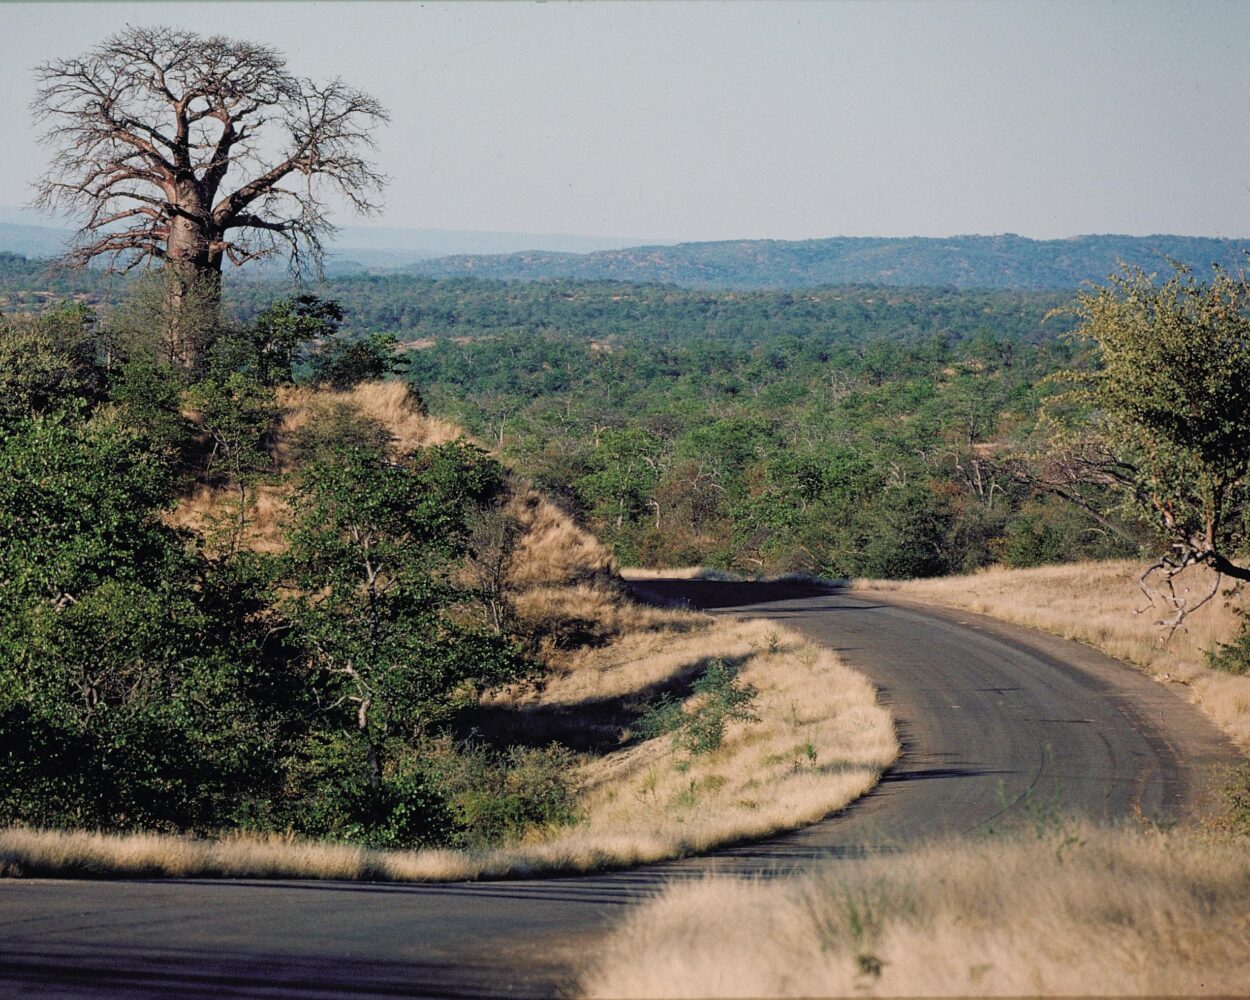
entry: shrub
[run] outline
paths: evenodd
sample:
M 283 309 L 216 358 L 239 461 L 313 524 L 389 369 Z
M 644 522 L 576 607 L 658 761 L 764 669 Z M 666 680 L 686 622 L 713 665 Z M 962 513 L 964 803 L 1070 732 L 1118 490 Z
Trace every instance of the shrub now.
M 1250 672 L 1250 620 L 1244 620 L 1240 633 L 1227 643 L 1218 644 L 1214 649 L 1205 652 L 1207 664 L 1211 669 L 1235 675 L 1245 675 Z
M 650 740 L 676 731 L 684 723 L 684 714 L 681 701 L 675 698 L 666 691 L 658 700 L 648 705 L 632 728 L 641 740 Z
M 634 728 L 641 739 L 651 739 L 669 733 L 674 733 L 674 745 L 693 754 L 707 753 L 720 748 L 727 725 L 732 721 L 758 721 L 758 716 L 750 707 L 759 692 L 751 685 L 740 685 L 733 669 L 722 660 L 716 659 L 693 684 L 694 695 L 689 710 L 667 692 L 646 708 Z
M 694 691 L 699 700 L 695 708 L 687 714 L 677 737 L 678 745 L 693 753 L 708 753 L 720 747 L 728 723 L 732 721 L 758 721 L 758 716 L 750 707 L 759 692 L 751 685 L 738 685 L 735 672 L 723 660 L 714 661 L 694 684 Z
M 454 841 L 466 847 L 492 847 L 520 841 L 530 830 L 572 824 L 577 820 L 576 801 L 579 788 L 573 775 L 575 760 L 573 752 L 554 743 L 545 748 L 511 747 L 502 753 L 477 744 L 464 744 L 454 749 L 445 747 L 441 757 L 442 775 L 439 783 L 458 828 Z

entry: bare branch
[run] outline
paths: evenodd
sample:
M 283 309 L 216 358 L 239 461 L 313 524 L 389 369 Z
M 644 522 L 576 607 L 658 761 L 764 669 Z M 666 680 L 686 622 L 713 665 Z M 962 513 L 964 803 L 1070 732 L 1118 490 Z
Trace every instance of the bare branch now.
M 126 267 L 153 257 L 184 264 L 197 272 L 219 271 L 225 258 L 237 264 L 282 253 L 295 269 L 320 265 L 325 238 L 332 230 L 325 216 L 324 195 L 334 189 L 359 212 L 375 211 L 374 195 L 386 181 L 363 155 L 374 147 L 373 130 L 388 118 L 380 103 L 334 79 L 323 86 L 290 74 L 280 53 L 267 46 L 168 28 L 129 27 L 80 57 L 49 62 L 35 70 L 41 84 L 32 109 L 46 127 L 42 139 L 55 155 L 37 190 L 36 203 L 47 210 L 66 209 L 82 217 L 75 244 L 62 263 L 78 267 L 104 256 Z M 232 192 L 218 197 L 223 181 L 236 172 L 244 177 Z M 151 224 L 119 231 L 117 226 L 143 218 Z M 276 148 L 284 151 L 268 160 L 263 151 Z M 298 186 L 283 185 L 291 177 L 302 178 Z

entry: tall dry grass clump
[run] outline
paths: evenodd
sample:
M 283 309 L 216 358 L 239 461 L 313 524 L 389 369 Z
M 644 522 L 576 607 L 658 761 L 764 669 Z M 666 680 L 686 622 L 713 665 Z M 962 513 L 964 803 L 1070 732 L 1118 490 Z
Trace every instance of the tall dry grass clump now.
M 427 414 L 407 385 L 401 382 L 364 382 L 348 390 L 336 391 L 323 388 L 287 387 L 278 389 L 277 402 L 281 411 L 281 421 L 277 430 L 274 451 L 281 465 L 289 465 L 288 442 L 319 413 L 345 406 L 387 428 L 398 451 L 408 451 L 454 441 L 465 436 L 463 431 L 455 425 Z
M 1229 675 L 1206 667 L 1206 653 L 1236 634 L 1242 622 L 1236 611 L 1250 606 L 1248 596 L 1218 597 L 1187 617 L 1183 628 L 1167 639 L 1167 630 L 1157 624 L 1163 613 L 1162 607 L 1150 607 L 1137 582 L 1143 567 L 1136 561 L 1107 561 L 1021 569 L 990 568 L 971 575 L 912 581 L 858 581 L 854 588 L 891 593 L 906 598 L 969 610 L 1042 630 L 1085 643 L 1112 656 L 1139 666 L 1189 699 L 1244 750 L 1250 751 L 1250 676 Z M 1204 568 L 1198 566 L 1187 573 L 1194 600 L 1210 591 L 1213 580 Z
M 817 875 L 787 883 L 716 879 L 678 886 L 631 912 L 587 967 L 582 987 L 589 997 L 678 997 L 1244 994 L 1250 975 L 1250 856 L 1243 841 L 1205 840 L 1188 835 L 1076 826 L 1051 835 L 943 842 L 902 854 L 832 864 Z

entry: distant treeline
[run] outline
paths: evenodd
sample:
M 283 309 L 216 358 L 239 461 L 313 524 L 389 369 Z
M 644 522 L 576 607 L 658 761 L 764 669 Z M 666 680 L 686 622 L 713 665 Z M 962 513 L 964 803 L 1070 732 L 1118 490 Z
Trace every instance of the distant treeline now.
M 1035 342 L 1068 329 L 1068 319 L 1046 314 L 1070 301 L 1065 293 L 1008 291 L 962 292 L 951 289 L 848 286 L 786 291 L 696 291 L 670 286 L 572 280 L 513 282 L 467 278 L 437 279 L 407 275 L 352 275 L 309 285 L 319 295 L 339 302 L 346 311 L 345 329 L 358 334 L 389 332 L 406 341 L 511 334 L 559 336 L 603 342 L 622 340 L 661 343 L 708 342 L 754 344 L 789 336 L 821 343 L 861 343 L 884 337 L 911 344 L 935 336 L 962 339 L 989 330 L 1012 339 Z M 116 303 L 124 292 L 127 280 L 91 272 L 49 272 L 46 263 L 0 253 L 0 307 L 10 311 L 39 310 L 49 302 L 72 297 L 91 303 Z M 243 320 L 249 320 L 277 296 L 290 290 L 290 282 L 235 280 L 227 281 L 227 298 Z
M 1209 275 L 1213 263 L 1234 270 L 1244 265 L 1250 238 L 1232 240 L 1164 235 L 1142 237 L 1097 235 L 1042 241 L 1010 235 L 939 238 L 840 238 L 794 241 L 760 240 L 690 243 L 578 254 L 533 252 L 506 255 L 446 257 L 410 265 L 410 272 L 436 276 L 469 275 L 486 278 L 531 280 L 559 278 L 670 283 L 686 287 L 717 289 L 797 288 L 827 285 L 868 284 L 976 289 L 998 288 L 1074 290 L 1086 281 L 1099 282 L 1123 263 L 1153 271 L 1170 272 L 1170 259 Z

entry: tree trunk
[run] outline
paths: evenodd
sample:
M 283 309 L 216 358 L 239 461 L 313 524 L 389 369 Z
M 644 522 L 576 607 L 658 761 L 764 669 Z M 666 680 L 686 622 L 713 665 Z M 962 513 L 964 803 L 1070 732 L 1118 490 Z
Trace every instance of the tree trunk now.
M 165 347 L 171 363 L 190 370 L 200 367 L 220 321 L 222 252 L 213 248 L 218 242 L 204 216 L 193 202 L 182 213 L 176 214 L 170 222 L 166 248 L 165 285 Z

